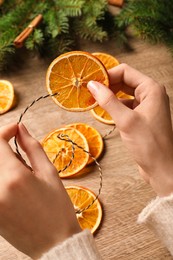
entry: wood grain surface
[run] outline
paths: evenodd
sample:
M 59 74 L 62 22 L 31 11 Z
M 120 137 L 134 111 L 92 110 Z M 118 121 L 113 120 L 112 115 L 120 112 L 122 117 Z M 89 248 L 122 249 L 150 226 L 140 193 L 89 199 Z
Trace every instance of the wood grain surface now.
M 136 224 L 137 217 L 140 212 L 155 195 L 149 186 L 140 178 L 136 165 L 121 141 L 118 131 L 116 130 L 105 141 L 105 146 L 104 153 L 100 161 L 103 171 L 103 187 L 100 199 L 102 203 L 104 214 L 102 224 L 95 236 L 97 244 L 103 259 L 139 260 L 148 259 L 172 259 L 169 253 L 153 233 L 144 226 Z M 173 111 L 173 60 L 170 54 L 165 47 L 160 45 L 154 46 L 143 42 L 139 40 L 132 40 L 133 52 L 119 51 L 113 42 L 109 42 L 102 44 L 83 42 L 80 47 L 84 50 L 92 52 L 104 51 L 116 56 L 121 62 L 125 62 L 155 79 L 164 84 L 170 97 L 171 107 L 171 114 Z M 42 95 L 46 94 L 45 79 L 46 69 L 50 63 L 33 56 L 28 58 L 28 61 L 22 64 L 19 68 L 15 68 L 0 77 L 9 80 L 13 83 L 18 99 L 17 106 L 9 112 L 0 116 L 0 126 L 13 122 L 16 122 L 24 108 L 35 99 Z M 58 127 L 75 122 L 85 122 L 96 128 L 103 135 L 112 128 L 95 120 L 89 112 L 82 113 L 68 112 L 60 108 L 49 98 L 34 105 L 23 118 L 23 123 L 26 125 L 33 136 L 40 140 L 51 130 Z M 99 186 L 99 174 L 95 166 L 92 172 L 84 176 L 63 181 L 65 185 L 74 184 L 85 186 L 97 193 Z M 9 245 L 3 238 L 0 238 L 0 260 L 30 259 Z

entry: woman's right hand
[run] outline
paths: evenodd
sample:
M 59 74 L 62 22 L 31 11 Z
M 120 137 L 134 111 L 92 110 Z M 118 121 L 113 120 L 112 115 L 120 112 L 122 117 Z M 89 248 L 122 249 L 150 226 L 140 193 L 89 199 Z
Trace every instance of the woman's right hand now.
M 122 64 L 109 70 L 111 89 L 115 92 L 121 89 L 123 91 L 128 94 L 134 95 L 134 100 L 118 100 L 112 91 L 98 82 L 92 81 L 88 82 L 88 88 L 98 102 L 100 106 L 104 108 L 112 117 L 115 122 L 124 143 L 138 164 L 140 172 L 144 179 L 151 184 L 156 193 L 160 196 L 168 195 L 173 192 L 173 136 L 170 111 L 169 100 L 164 86 L 160 84 L 136 70 L 125 64 Z

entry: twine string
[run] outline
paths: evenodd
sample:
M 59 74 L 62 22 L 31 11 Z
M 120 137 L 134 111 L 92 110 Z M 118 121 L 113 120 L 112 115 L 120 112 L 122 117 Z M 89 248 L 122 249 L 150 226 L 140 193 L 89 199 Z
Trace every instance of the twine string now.
M 100 165 L 96 159 L 90 152 L 86 150 L 70 139 L 68 135 L 60 134 L 56 136 L 61 140 L 68 142 L 70 142 L 72 146 L 72 154 L 71 158 L 69 162 L 63 169 L 59 170 L 58 169 L 58 174 L 64 171 L 71 165 L 75 155 L 75 146 L 82 150 L 90 156 L 94 161 L 97 166 L 99 171 L 100 183 L 98 193 L 91 203 L 84 208 L 76 211 L 76 214 L 80 214 L 84 211 L 91 207 L 98 198 L 99 197 L 101 192 L 103 179 L 102 174 L 102 169 Z M 56 95 L 59 95 L 59 93 L 55 93 L 53 94 L 49 94 L 41 96 L 38 98 L 32 101 L 32 103 L 27 106 L 21 114 L 17 123 L 18 124 L 22 121 L 23 117 L 30 108 L 37 102 L 48 97 L 52 97 Z M 14 139 L 14 142 L 17 154 L 21 157 L 26 164 L 27 164 L 26 162 L 23 158 L 19 150 L 19 149 L 17 141 L 17 137 L 15 135 Z M 111 130 L 103 136 L 104 139 L 108 136 L 115 130 L 116 126 L 114 125 L 113 129 Z M 61 151 L 59 151 L 56 155 L 53 161 L 53 165 L 54 164 Z M 29 166 L 31 169 L 33 171 L 31 167 Z
M 116 128 L 116 125 L 114 124 L 112 129 L 101 138 L 106 139 L 109 135 L 113 133 Z
M 70 139 L 68 135 L 60 134 L 56 137 L 60 139 L 60 140 L 64 140 L 70 142 L 71 142 L 72 146 L 72 154 L 71 158 L 69 162 L 64 168 L 57 171 L 58 174 L 64 171 L 71 165 L 74 158 L 75 150 L 74 144 L 71 139 Z M 55 162 L 57 158 L 61 152 L 63 148 L 56 154 L 56 155 L 52 163 L 55 164 Z M 62 139 L 61 136 L 64 137 L 68 138 L 66 139 Z
M 76 214 L 79 214 L 91 207 L 98 198 L 100 195 L 102 187 L 102 183 L 103 179 L 102 174 L 102 169 L 100 165 L 96 159 L 97 158 L 93 157 L 91 153 L 83 148 L 84 147 L 80 146 L 69 138 L 68 135 L 60 134 L 57 137 L 61 140 L 63 140 L 67 142 L 69 142 L 73 145 L 77 147 L 82 150 L 83 150 L 83 152 L 87 153 L 94 161 L 97 166 L 99 171 L 100 183 L 98 193 L 91 203 L 84 208 L 80 210 L 78 210 L 77 209 Z M 69 139 L 66 139 L 67 138 Z
M 27 106 L 21 114 L 17 123 L 18 124 L 21 122 L 23 117 L 28 110 L 37 102 L 43 99 L 47 99 L 45 98 L 50 97 L 57 95 L 59 95 L 59 93 L 55 93 L 53 94 L 49 94 L 41 96 L 38 98 L 32 101 L 32 103 Z M 17 139 L 16 135 L 14 138 L 14 142 L 16 149 L 17 154 L 20 155 L 24 162 L 26 163 L 27 162 L 23 159 L 18 147 Z

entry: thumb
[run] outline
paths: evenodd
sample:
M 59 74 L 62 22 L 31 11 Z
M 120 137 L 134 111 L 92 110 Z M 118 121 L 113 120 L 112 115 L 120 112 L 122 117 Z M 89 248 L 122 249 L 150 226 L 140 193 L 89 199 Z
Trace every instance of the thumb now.
M 100 106 L 108 112 L 112 118 L 116 123 L 117 124 L 123 118 L 123 114 L 126 115 L 126 114 L 131 112 L 132 111 L 118 100 L 113 92 L 107 87 L 96 81 L 89 81 L 87 86 L 89 90 L 92 94 Z
M 55 168 L 54 167 L 51 162 L 50 162 L 41 145 L 38 141 L 31 136 L 25 127 L 21 122 L 18 127 L 18 131 L 17 140 L 19 144 L 22 149 L 26 154 L 31 164 L 32 168 L 34 171 L 35 175 L 39 177 L 48 180 L 46 179 L 50 179 L 51 173 L 52 171 L 54 176 L 54 171 L 51 170 Z

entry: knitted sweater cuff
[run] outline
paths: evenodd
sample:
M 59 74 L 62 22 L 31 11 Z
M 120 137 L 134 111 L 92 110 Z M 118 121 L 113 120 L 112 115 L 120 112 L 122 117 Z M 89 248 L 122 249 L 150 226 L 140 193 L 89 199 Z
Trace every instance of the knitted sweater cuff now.
M 51 249 L 40 258 L 40 260 L 65 260 L 90 260 L 88 259 L 96 260 L 100 260 L 101 258 L 97 248 L 93 237 L 89 230 L 86 230 L 74 235 L 66 240 L 60 244 Z
M 169 195 L 171 196 L 163 197 L 157 197 L 152 201 L 150 203 L 147 207 L 143 209 L 143 210 L 138 217 L 138 223 L 142 223 L 146 224 L 149 228 L 153 230 L 154 232 L 158 237 L 166 246 L 172 255 L 173 255 L 173 194 Z

